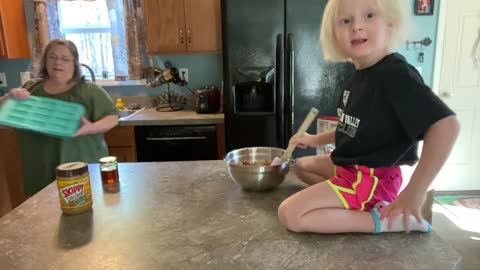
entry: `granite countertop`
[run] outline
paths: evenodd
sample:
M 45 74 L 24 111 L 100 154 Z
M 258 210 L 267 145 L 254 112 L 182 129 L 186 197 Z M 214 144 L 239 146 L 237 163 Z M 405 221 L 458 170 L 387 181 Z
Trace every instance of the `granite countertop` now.
M 436 234 L 411 233 L 361 234 L 341 234 L 327 235 L 289 232 L 278 223 L 276 211 L 280 202 L 290 195 L 304 187 L 290 174 L 285 182 L 272 192 L 245 192 L 229 178 L 224 161 L 195 161 L 189 162 L 137 163 L 119 163 L 120 187 L 116 193 L 109 193 L 102 190 L 98 164 L 89 165 L 94 201 L 93 210 L 79 215 L 70 216 L 62 215 L 59 206 L 56 183 L 51 184 L 11 212 L 0 219 L 0 269 L 228 269 L 416 269 L 461 269 L 461 256 Z
M 194 111 L 190 110 L 185 110 L 170 112 L 159 112 L 154 108 L 148 108 L 124 120 L 120 119 L 119 122 L 119 126 L 127 126 L 150 125 L 198 125 L 219 124 L 224 123 L 224 113 L 206 114 L 199 114 Z

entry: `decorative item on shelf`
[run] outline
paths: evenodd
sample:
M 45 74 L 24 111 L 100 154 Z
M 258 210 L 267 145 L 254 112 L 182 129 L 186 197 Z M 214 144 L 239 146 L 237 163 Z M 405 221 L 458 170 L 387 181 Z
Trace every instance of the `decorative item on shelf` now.
M 434 9 L 434 0 L 415 0 L 414 3 L 414 11 L 415 15 L 419 16 L 424 15 L 433 15 Z
M 181 78 L 178 69 L 174 67 L 170 62 L 165 62 L 165 69 L 162 69 L 153 67 L 155 79 L 147 83 L 146 85 L 148 88 L 152 88 L 167 84 L 167 93 L 159 97 L 157 101 L 154 98 L 154 102 L 158 104 L 156 109 L 158 111 L 166 112 L 183 110 L 184 108 L 183 104 L 186 104 L 186 98 L 182 98 L 170 88 L 170 82 L 181 86 L 185 86 L 190 92 L 191 90 L 186 86 L 187 82 L 185 78 Z
M 116 99 L 116 103 L 115 105 L 118 110 L 126 110 L 126 107 L 124 103 L 122 98 L 118 98 Z
M 181 104 L 185 105 L 187 102 L 187 98 L 184 96 L 177 93 L 171 93 L 170 98 L 169 95 L 166 93 L 154 98 L 153 96 L 152 101 L 152 105 L 155 107 L 157 107 L 161 105 L 169 104 L 169 97 L 171 102 L 177 104 Z

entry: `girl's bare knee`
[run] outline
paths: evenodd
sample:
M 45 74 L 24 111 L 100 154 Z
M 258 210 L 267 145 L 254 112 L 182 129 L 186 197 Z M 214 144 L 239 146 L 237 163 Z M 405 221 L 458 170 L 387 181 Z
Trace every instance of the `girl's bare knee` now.
M 283 201 L 280 205 L 277 212 L 280 223 L 287 229 L 294 232 L 302 232 L 300 221 L 300 215 L 294 211 L 292 211 L 293 209 L 285 202 L 287 201 Z
M 300 170 L 304 170 L 305 169 L 306 157 L 301 157 L 303 158 L 297 158 L 295 161 L 295 170 L 300 169 Z
M 306 162 L 305 158 L 297 158 L 295 162 L 295 170 L 294 170 L 297 177 L 301 177 L 303 175 L 302 173 L 306 172 Z

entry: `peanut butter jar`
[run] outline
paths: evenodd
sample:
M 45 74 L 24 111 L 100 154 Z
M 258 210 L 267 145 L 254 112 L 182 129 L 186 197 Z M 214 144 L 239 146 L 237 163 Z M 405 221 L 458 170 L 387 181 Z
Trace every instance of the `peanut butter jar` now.
M 84 162 L 71 162 L 59 165 L 56 169 L 56 176 L 60 206 L 64 214 L 72 215 L 75 214 L 79 214 L 89 210 L 92 208 L 92 196 L 90 180 L 88 169 L 88 164 Z

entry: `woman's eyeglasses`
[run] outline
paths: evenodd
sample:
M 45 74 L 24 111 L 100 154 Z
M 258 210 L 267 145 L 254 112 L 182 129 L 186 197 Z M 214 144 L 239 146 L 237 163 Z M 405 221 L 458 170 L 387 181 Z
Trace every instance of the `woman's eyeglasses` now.
M 61 63 L 66 64 L 70 62 L 74 62 L 75 61 L 74 59 L 70 59 L 65 57 L 59 57 L 54 55 L 50 55 L 46 58 L 48 58 L 48 61 L 55 62 L 56 62 L 58 59 Z

